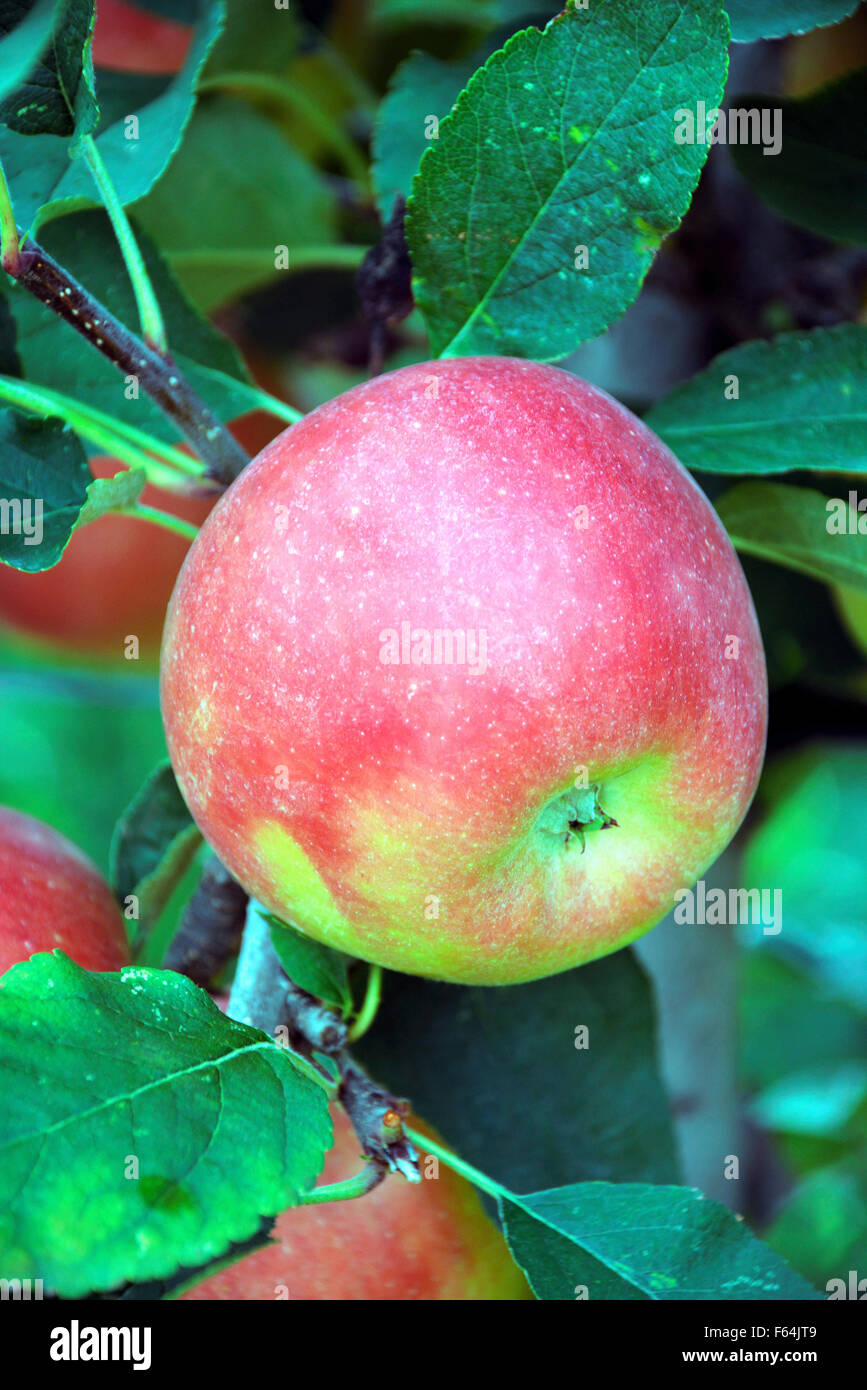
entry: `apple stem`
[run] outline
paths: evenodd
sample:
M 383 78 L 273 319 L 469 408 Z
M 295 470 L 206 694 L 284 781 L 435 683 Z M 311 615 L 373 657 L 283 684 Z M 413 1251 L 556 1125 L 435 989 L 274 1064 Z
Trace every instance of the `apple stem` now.
M 285 975 L 271 940 L 271 924 L 265 908 L 250 899 L 240 952 L 227 1010 L 229 1016 L 274 1036 L 278 1029 L 287 1028 L 293 1049 L 306 1064 L 318 1065 L 316 1054 L 324 1054 L 332 1061 L 339 1077 L 337 1096 L 354 1127 L 363 1154 L 384 1171 L 398 1170 L 410 1181 L 420 1181 L 416 1151 L 407 1138 L 402 1122 L 409 1105 L 371 1080 L 345 1049 L 348 1029 L 338 1013 L 296 985 Z M 320 1066 L 318 1079 L 333 1084 L 332 1075 Z
M 111 223 L 132 284 L 139 313 L 141 328 L 145 341 L 160 354 L 166 354 L 168 345 L 161 309 L 149 277 L 145 263 L 121 200 L 93 137 L 88 134 L 81 142 L 81 153 L 95 180 Z
M 368 974 L 364 1000 L 355 1021 L 350 1028 L 348 1035 L 348 1041 L 354 1042 L 361 1038 L 369 1029 L 375 1018 L 381 999 L 382 975 L 382 968 L 377 965 L 369 965 Z
M 171 514 L 150 506 L 136 502 L 130 506 L 117 509 L 118 514 L 149 522 L 191 541 L 195 539 L 198 533 L 198 528 L 193 524 Z
M 19 235 L 10 194 L 2 164 L 0 164 L 0 264 L 9 275 L 14 276 L 18 273 L 20 254 Z
M 368 1160 L 364 1167 L 354 1178 L 330 1184 L 318 1186 L 301 1196 L 299 1204 L 303 1206 L 354 1199 L 367 1194 L 382 1182 L 386 1174 L 385 1169 L 373 1160 Z
M 163 961 L 164 968 L 181 972 L 203 988 L 212 982 L 238 949 L 242 936 L 248 901 L 248 895 L 228 872 L 216 855 L 210 853 L 205 861 L 198 886 L 189 901 Z
M 479 1171 L 427 1135 L 408 1127 L 406 1133 L 419 1147 L 422 1151 L 431 1153 L 454 1171 L 464 1177 L 492 1197 L 520 1201 L 511 1191 Z
M 158 352 L 144 343 L 103 306 L 38 244 L 30 239 L 20 252 L 14 279 L 72 327 L 129 378 L 135 380 L 188 440 L 196 453 L 207 466 L 207 477 L 228 487 L 249 461 L 246 453 L 183 376 L 169 355 Z

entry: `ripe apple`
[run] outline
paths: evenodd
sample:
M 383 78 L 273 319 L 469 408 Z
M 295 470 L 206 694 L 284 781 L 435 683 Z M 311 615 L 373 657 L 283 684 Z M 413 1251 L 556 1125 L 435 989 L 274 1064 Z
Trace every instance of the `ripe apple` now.
M 459 982 L 515 984 L 567 969 L 623 946 L 657 923 L 727 845 L 750 804 L 762 764 L 767 714 L 766 672 L 755 612 L 738 560 L 713 509 L 667 447 L 607 394 L 557 368 L 505 358 L 462 358 L 409 366 L 352 389 L 281 434 L 224 494 L 190 550 L 170 604 L 161 662 L 162 708 L 171 760 L 192 813 L 215 852 L 255 898 L 314 938 L 389 968 Z
M 0 807 L 0 975 L 35 953 L 61 949 L 84 968 L 96 971 L 118 970 L 131 960 L 122 918 L 111 891 L 91 861 L 67 839 L 45 823 L 7 807 Z
M 139 667 L 139 661 L 154 667 L 158 656 L 167 603 L 190 543 L 185 538 L 138 519 L 108 514 L 74 533 L 58 565 L 32 575 L 0 564 L 0 623 L 20 633 L 82 657 Z M 141 501 L 200 526 L 213 506 L 213 498 L 185 498 L 150 485 L 143 492 Z M 259 451 L 279 427 L 274 417 L 258 411 L 233 425 L 233 432 L 251 453 Z M 123 467 L 115 458 L 102 457 L 89 460 L 94 477 L 111 477 Z M 125 640 L 129 634 L 139 638 L 138 660 L 125 662 Z
M 182 1295 L 181 1300 L 272 1300 L 280 1296 L 296 1300 L 365 1301 L 517 1300 L 531 1297 L 523 1276 L 511 1259 L 503 1238 L 487 1217 L 471 1184 L 441 1165 L 438 1176 L 423 1178 L 421 1185 L 412 1185 L 399 1175 L 389 1175 L 377 1189 L 358 1199 L 284 1211 L 278 1218 L 272 1236 L 279 1243 L 256 1252 L 208 1278 Z M 345 1180 L 357 1174 L 362 1164 L 358 1141 L 345 1113 L 335 1105 L 332 1110 L 335 1137 L 319 1185 Z
M 192 27 L 122 0 L 98 0 L 96 21 L 92 44 L 93 61 L 96 66 L 113 70 L 157 74 L 175 74 L 183 66 L 192 37 Z

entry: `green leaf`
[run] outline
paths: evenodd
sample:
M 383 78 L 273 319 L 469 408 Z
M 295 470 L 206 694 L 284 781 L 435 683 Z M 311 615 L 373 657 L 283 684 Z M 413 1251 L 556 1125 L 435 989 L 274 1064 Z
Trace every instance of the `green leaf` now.
M 138 222 L 159 241 L 161 252 L 170 259 L 184 288 L 204 312 L 277 275 L 277 248 L 329 244 L 335 237 L 335 202 L 318 171 L 302 156 L 291 149 L 274 124 L 243 103 L 225 96 L 204 100 L 197 109 L 176 159 L 151 193 L 133 209 Z
M 726 0 L 726 6 L 731 22 L 732 38 L 735 42 L 748 43 L 760 39 L 775 38 L 794 33 L 803 33 L 818 27 L 834 24 L 853 13 L 860 0 Z
M 25 137 L 80 137 L 95 130 L 99 115 L 95 93 L 90 45 L 95 15 L 93 0 L 65 0 L 57 7 L 55 22 L 48 42 L 20 85 L 0 102 L 0 122 L 10 131 Z M 3 0 L 0 16 L 0 32 L 6 33 L 29 7 L 20 0 Z M 37 156 L 36 148 L 31 147 L 30 159 Z
M 179 436 L 176 428 L 143 392 L 131 398 L 124 375 L 68 325 L 50 312 L 28 292 L 12 286 L 8 298 L 18 329 L 18 352 L 26 379 L 56 389 L 172 442 Z M 178 366 L 222 420 L 232 419 L 255 406 L 255 395 L 248 386 L 247 372 L 235 347 L 191 307 L 148 236 L 139 233 L 138 239 L 166 324 L 171 349 Z M 46 228 L 43 243 L 46 249 L 109 310 L 137 333 L 138 315 L 130 281 L 106 214 L 95 211 L 68 216 Z
M 196 80 L 218 31 L 221 4 L 217 1 L 205 8 L 183 68 L 152 100 L 137 110 L 120 102 L 118 78 L 107 78 L 113 98 L 94 133 L 98 151 L 124 205 L 145 196 L 166 168 L 180 142 L 194 105 Z M 35 235 L 45 220 L 101 203 L 93 176 L 82 159 L 71 160 L 67 143 L 54 135 L 24 136 L 11 130 L 0 130 L 0 156 L 12 193 L 18 223 Z M 153 82 L 142 84 L 132 79 L 131 91 L 155 90 Z M 102 102 L 99 82 L 96 99 Z
M 261 1219 L 294 1204 L 316 1181 L 331 1134 L 325 1089 L 297 1059 L 258 1031 L 227 1019 L 208 996 L 180 974 L 134 967 L 117 973 L 88 973 L 57 951 L 14 967 L 0 981 L 0 1058 L 4 1095 L 0 1126 L 0 1263 L 6 1277 L 37 1277 L 60 1296 L 75 1297 L 127 1281 L 165 1278 L 181 1266 L 202 1264 L 256 1233 Z
M 143 468 L 121 469 L 114 477 L 94 479 L 89 485 L 87 500 L 78 520 L 78 526 L 84 525 L 108 513 L 128 508 L 138 500 L 147 482 L 147 471 Z
M 867 1011 L 867 861 L 864 854 L 864 827 L 867 822 L 867 746 L 841 743 L 814 744 L 780 760 L 766 771 L 759 791 L 767 813 L 748 841 L 744 858 L 743 885 L 780 891 L 783 906 L 781 931 L 774 934 L 765 933 L 760 926 L 739 928 L 744 940 L 774 951 L 863 1012 Z
M 475 26 L 483 29 L 492 26 L 498 18 L 497 0 L 439 0 L 433 5 L 427 0 L 373 0 L 370 19 L 372 25 L 381 28 L 394 28 L 400 26 L 442 24 L 440 25 Z
M 30 0 L 3 0 L 0 4 L 0 63 L 0 99 L 16 91 L 34 69 L 49 40 L 54 22 L 55 0 L 39 0 L 31 6 Z M 0 114 L 6 108 L 0 101 Z
M 298 46 L 301 33 L 295 6 L 284 5 L 279 8 L 273 3 L 262 4 L 262 0 L 226 0 L 225 25 L 211 52 L 205 70 L 207 76 L 228 71 L 266 71 L 283 74 Z
M 838 1137 L 867 1098 L 867 1061 L 852 1059 L 824 1063 L 784 1077 L 753 1098 L 749 1107 L 751 1118 L 765 1129 L 832 1138 Z
M 138 899 L 138 930 L 144 934 L 159 917 L 174 889 L 188 868 L 202 841 L 201 835 L 191 818 L 179 789 L 170 764 L 166 762 L 155 769 L 117 822 L 110 849 L 110 878 L 115 892 L 122 905 L 132 896 Z
M 372 143 L 372 178 L 378 206 L 383 221 L 388 221 L 396 195 L 409 196 L 411 185 L 422 155 L 433 137 L 427 134 L 429 118 L 434 115 L 439 122 L 449 113 L 476 66 L 472 60 L 445 63 L 422 52 L 415 52 L 396 68 L 377 114 Z
M 64 423 L 55 419 L 41 420 L 4 408 L 0 413 L 0 560 L 20 570 L 35 572 L 50 568 L 58 562 L 86 503 L 92 477 L 82 444 Z
M 348 958 L 342 954 L 306 937 L 295 928 L 270 914 L 260 910 L 271 925 L 271 940 L 282 967 L 293 983 L 347 1017 L 353 1008 L 353 1000 L 348 978 Z
M 780 107 L 785 135 L 778 155 L 765 157 L 760 146 L 749 144 L 732 146 L 731 153 L 738 168 L 770 207 L 788 220 L 822 236 L 867 246 L 867 122 L 863 119 L 867 97 L 867 70 L 861 70 L 804 98 L 787 100 L 765 95 L 738 97 L 738 106 Z
M 679 1178 L 667 1098 L 658 1074 L 653 1000 L 648 980 L 631 951 L 625 950 L 574 971 L 516 987 L 466 988 L 388 973 L 375 1027 L 353 1047 L 367 1068 L 398 1094 L 410 1094 L 419 1113 L 444 1134 L 467 1161 L 488 1172 L 514 1190 L 531 1190 L 588 1178 L 669 1183 Z
M 856 1281 L 863 1276 L 864 1258 L 867 1253 L 867 1173 L 861 1152 L 842 1162 L 810 1173 L 788 1197 L 766 1236 L 769 1243 L 782 1257 L 797 1265 L 811 1279 L 831 1293 L 830 1279 L 849 1281 L 849 1270 L 857 1270 Z
M 867 515 L 855 512 L 849 515 L 847 504 L 841 499 L 829 499 L 817 491 L 784 484 L 753 481 L 739 484 L 714 502 L 715 507 L 737 550 L 801 571 L 825 582 L 834 582 L 867 592 Z M 829 510 L 834 502 L 834 515 L 841 510 L 847 513 L 844 519 L 845 533 L 839 534 L 834 517 Z M 859 517 L 863 524 L 861 533 L 850 534 L 849 525 L 857 527 Z
M 658 402 L 645 417 L 645 423 L 668 444 L 687 468 L 700 471 L 765 474 L 805 468 L 838 471 L 866 471 L 867 463 L 867 325 L 843 324 L 830 328 L 782 334 L 770 341 L 751 341 L 721 354 L 702 372 Z M 738 399 L 728 399 L 736 388 Z
M 785 960 L 771 950 L 759 948 L 743 953 L 741 963 L 742 979 L 739 1028 L 741 1044 L 740 1076 L 748 1088 L 767 1088 L 795 1073 L 817 1066 L 842 1063 L 851 1058 L 867 1056 L 867 1018 L 809 974 L 801 962 Z
M 822 1297 L 749 1231 L 727 1208 L 691 1188 L 637 1184 L 582 1183 L 501 1203 L 505 1234 L 510 1247 L 539 1299 L 564 1301 L 586 1296 L 592 1301 L 616 1299 L 685 1300 L 810 1300 Z
M 707 145 L 678 143 L 674 137 L 677 115 L 686 100 L 718 105 L 726 74 L 728 26 L 721 6 L 702 0 L 625 0 L 561 13 L 541 32 L 534 27 L 515 34 L 473 77 L 422 159 L 409 202 L 407 233 L 414 267 L 416 300 L 427 320 L 435 354 L 453 356 L 484 352 L 556 359 L 606 329 L 634 300 L 661 240 L 677 226 L 687 207 L 707 153 Z

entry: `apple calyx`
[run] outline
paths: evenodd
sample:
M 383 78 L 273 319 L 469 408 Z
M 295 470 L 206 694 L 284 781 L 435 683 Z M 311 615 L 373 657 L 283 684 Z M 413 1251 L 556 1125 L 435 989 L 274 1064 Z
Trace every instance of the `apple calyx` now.
M 536 823 L 536 828 L 544 834 L 561 840 L 564 845 L 569 846 L 575 837 L 580 838 L 582 854 L 586 848 L 585 831 L 593 829 L 603 830 L 618 826 L 618 822 L 604 810 L 600 803 L 601 783 L 592 783 L 585 787 L 570 787 L 546 805 Z

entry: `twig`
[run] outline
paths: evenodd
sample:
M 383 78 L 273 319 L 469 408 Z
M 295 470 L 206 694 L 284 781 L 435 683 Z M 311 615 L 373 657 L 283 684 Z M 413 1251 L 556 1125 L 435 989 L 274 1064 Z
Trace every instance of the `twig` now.
M 345 1049 L 347 1029 L 341 1016 L 287 979 L 272 944 L 267 916 L 251 901 L 228 1009 L 229 1016 L 273 1035 L 280 1026 L 287 1027 L 295 1050 L 315 1064 L 317 1052 L 332 1057 L 340 1076 L 338 1097 L 352 1123 L 363 1153 L 384 1171 L 389 1169 L 399 1171 L 411 1181 L 420 1181 L 417 1153 L 404 1132 L 403 1118 L 409 1110 L 408 1102 L 389 1093 L 366 1075 Z
M 248 898 L 244 890 L 231 876 L 216 856 L 211 853 L 205 863 L 198 887 L 190 899 L 164 961 L 165 968 L 183 973 L 199 985 L 208 986 L 237 949 L 242 936 Z
M 404 1131 L 403 1118 L 409 1113 L 409 1103 L 405 1100 L 396 1098 L 373 1082 L 344 1050 L 335 1057 L 341 1078 L 338 1096 L 352 1123 L 365 1154 L 391 1169 L 399 1171 L 410 1181 L 420 1181 L 417 1154 Z
M 105 308 L 37 243 L 29 239 L 19 253 L 15 280 L 71 326 L 127 376 L 135 378 L 150 397 L 189 440 L 198 456 L 206 463 L 208 478 L 228 486 L 249 461 L 246 453 L 179 371 L 170 356 L 158 353 L 146 345 Z
M 369 368 L 371 377 L 382 371 L 388 340 L 388 328 L 407 316 L 413 309 L 412 268 L 404 230 L 406 201 L 401 196 L 395 200 L 393 211 L 378 243 L 368 251 L 357 272 L 355 283 L 369 335 Z

